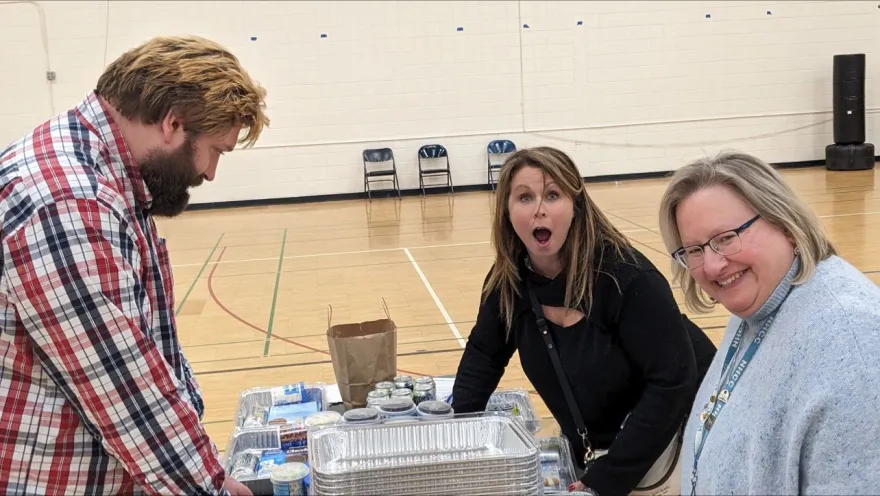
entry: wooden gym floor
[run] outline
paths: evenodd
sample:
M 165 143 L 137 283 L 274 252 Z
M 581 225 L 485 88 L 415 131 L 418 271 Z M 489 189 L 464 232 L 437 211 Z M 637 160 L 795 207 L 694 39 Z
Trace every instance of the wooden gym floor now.
M 488 243 L 492 192 L 420 197 L 348 201 L 188 212 L 177 218 L 159 220 L 161 234 L 168 239 L 173 267 L 180 340 L 201 384 L 207 408 L 203 423 L 221 451 L 225 450 L 239 391 L 248 387 L 280 385 L 297 381 L 335 383 L 325 335 L 330 305 L 335 324 L 383 318 L 382 297 L 399 329 L 398 368 L 413 375 L 454 375 L 478 307 L 480 286 L 493 258 Z M 880 283 L 880 197 L 874 172 L 829 172 L 822 168 L 784 170 L 784 177 L 820 217 L 842 256 Z M 657 226 L 657 208 L 667 180 L 653 179 L 586 185 L 595 201 L 655 264 L 669 276 L 671 260 L 665 253 Z M 721 308 L 708 315 L 689 315 L 718 343 L 728 314 Z M 531 388 L 515 355 L 500 386 Z M 539 397 L 531 395 L 543 423 L 542 436 L 553 433 L 556 425 Z

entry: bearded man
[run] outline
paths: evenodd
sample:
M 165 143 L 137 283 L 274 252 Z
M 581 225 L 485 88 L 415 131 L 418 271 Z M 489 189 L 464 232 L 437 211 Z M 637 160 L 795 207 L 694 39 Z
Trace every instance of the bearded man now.
M 252 145 L 269 122 L 264 112 L 266 91 L 253 81 L 230 52 L 212 41 L 196 37 L 159 37 L 127 52 L 109 65 L 92 92 L 74 108 L 41 124 L 0 154 L 0 369 L 0 494 L 250 494 L 247 488 L 225 474 L 217 449 L 200 424 L 204 410 L 200 389 L 178 341 L 173 305 L 171 269 L 164 240 L 158 236 L 153 216 L 175 216 L 184 210 L 189 199 L 188 189 L 214 179 L 219 157 L 239 144 Z

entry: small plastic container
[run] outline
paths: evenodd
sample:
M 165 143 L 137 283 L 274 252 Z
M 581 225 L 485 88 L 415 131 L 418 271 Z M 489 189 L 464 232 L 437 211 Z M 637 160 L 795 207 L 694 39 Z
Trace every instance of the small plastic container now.
M 319 427 L 327 425 L 332 425 L 342 421 L 343 418 L 341 414 L 335 411 L 327 411 L 314 413 L 305 418 L 305 428 Z
M 381 419 L 379 411 L 376 408 L 368 407 L 366 408 L 360 408 L 347 411 L 343 416 L 343 423 L 357 425 L 367 425 L 379 423 Z
M 273 496 L 304 496 L 307 494 L 305 486 L 305 479 L 309 475 L 310 471 L 309 467 L 303 463 L 297 462 L 290 462 L 279 466 L 271 472 L 270 478 L 273 488 Z
M 402 417 L 413 417 L 416 411 L 416 407 L 411 399 L 404 397 L 394 397 L 387 400 L 380 405 L 379 406 L 379 411 L 391 420 L 392 419 Z
M 493 403 L 487 406 L 486 411 L 493 412 L 498 412 L 505 413 L 511 415 L 515 415 L 515 409 L 516 405 L 512 402 L 508 401 L 502 401 L 504 402 Z
M 452 406 L 445 402 L 441 401 L 424 401 L 419 404 L 417 408 L 417 415 L 422 418 L 429 419 L 453 418 L 454 413 Z

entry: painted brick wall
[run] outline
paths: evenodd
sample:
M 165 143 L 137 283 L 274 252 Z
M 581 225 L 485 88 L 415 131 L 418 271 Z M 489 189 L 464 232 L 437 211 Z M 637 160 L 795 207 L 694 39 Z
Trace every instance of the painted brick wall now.
M 231 48 L 255 77 L 268 88 L 271 125 L 256 148 L 225 156 L 216 182 L 195 192 L 194 203 L 362 192 L 361 149 L 388 146 L 395 151 L 402 188 L 418 187 L 416 150 L 425 143 L 443 143 L 450 151 L 456 185 L 485 183 L 486 145 L 491 139 L 508 138 L 523 146 L 551 143 L 574 154 L 585 176 L 672 170 L 693 156 L 733 147 L 756 153 L 773 162 L 822 159 L 824 146 L 831 143 L 831 57 L 838 52 L 868 54 L 867 106 L 875 108 L 873 85 L 878 72 L 874 58 L 880 15 L 876 2 L 743 2 L 739 1 L 621 2 L 414 1 L 398 2 L 257 2 L 144 2 L 110 1 L 0 3 L 0 64 L 0 141 L 7 143 L 52 114 L 75 104 L 92 86 L 105 64 L 129 47 L 157 34 L 193 33 L 212 38 Z M 58 77 L 50 87 L 45 80 L 47 53 L 41 41 L 40 11 L 44 17 L 49 65 Z M 867 114 L 868 140 L 874 140 L 874 113 Z

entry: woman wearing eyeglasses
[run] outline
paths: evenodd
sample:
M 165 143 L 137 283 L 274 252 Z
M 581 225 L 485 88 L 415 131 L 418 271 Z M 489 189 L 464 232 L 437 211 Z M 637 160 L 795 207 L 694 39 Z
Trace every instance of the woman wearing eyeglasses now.
M 880 406 L 880 289 L 860 271 L 839 257 L 816 217 L 769 165 L 747 154 L 731 152 L 694 162 L 676 171 L 661 202 L 660 223 L 663 240 L 675 259 L 673 278 L 680 284 L 689 308 L 708 312 L 717 302 L 733 314 L 713 362 L 699 390 L 686 429 L 681 461 L 683 494 L 875 494 L 880 486 L 880 423 L 875 419 Z
M 524 373 L 571 443 L 579 479 L 571 488 L 602 496 L 632 494 L 664 494 L 667 486 L 677 489 L 682 427 L 698 386 L 717 348 L 697 326 L 682 314 L 665 277 L 609 220 L 588 195 L 577 166 L 565 152 L 551 147 L 537 147 L 518 151 L 507 159 L 499 175 L 492 233 L 495 260 L 485 280 L 478 314 L 456 373 L 452 405 L 457 413 L 483 411 L 516 351 Z

